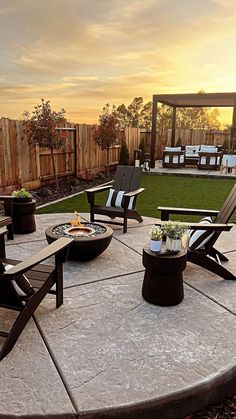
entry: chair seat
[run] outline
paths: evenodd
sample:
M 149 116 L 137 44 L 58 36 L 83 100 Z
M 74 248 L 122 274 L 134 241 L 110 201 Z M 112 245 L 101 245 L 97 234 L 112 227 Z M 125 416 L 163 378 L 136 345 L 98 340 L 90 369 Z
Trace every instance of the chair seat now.
M 30 270 L 26 272 L 25 271 L 25 275 L 29 280 L 31 284 L 34 289 L 38 289 L 41 288 L 42 284 L 47 280 L 49 275 L 52 273 L 55 268 L 52 266 L 44 264 L 39 264 Z M 4 259 L 6 258 L 0 260 L 5 264 L 13 265 L 14 266 L 20 263 L 21 261 L 22 260 L 8 259 L 10 258 Z M 51 293 L 55 294 L 54 292 Z
M 110 217 L 110 215 L 113 217 L 123 217 L 124 213 L 124 208 L 110 207 L 104 206 L 94 205 L 94 209 L 96 213 L 97 214 L 106 215 Z

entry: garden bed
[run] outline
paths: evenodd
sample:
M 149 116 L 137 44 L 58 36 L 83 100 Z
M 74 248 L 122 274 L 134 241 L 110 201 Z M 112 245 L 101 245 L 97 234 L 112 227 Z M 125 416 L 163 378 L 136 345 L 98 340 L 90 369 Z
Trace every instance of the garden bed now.
M 38 190 L 30 191 L 33 197 L 36 201 L 37 206 L 54 201 L 85 190 L 94 186 L 108 182 L 114 179 L 115 171 L 111 169 L 109 173 L 98 173 L 90 180 L 72 177 L 68 179 L 64 179 L 59 181 L 59 191 L 56 190 L 55 184 L 48 184 L 41 186 Z

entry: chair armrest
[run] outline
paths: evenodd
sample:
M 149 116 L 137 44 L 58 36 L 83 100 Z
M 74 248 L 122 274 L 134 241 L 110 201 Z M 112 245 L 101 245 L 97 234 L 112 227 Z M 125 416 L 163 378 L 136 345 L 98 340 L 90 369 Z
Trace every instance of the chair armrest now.
M 3 202 L 5 215 L 11 216 L 12 214 L 12 208 L 14 200 L 14 197 L 10 195 L 0 195 L 0 202 Z
M 4 272 L 4 276 L 9 276 L 11 280 L 12 279 L 16 278 L 20 275 L 26 272 L 46 259 L 54 255 L 56 255 L 60 252 L 67 248 L 74 240 L 75 239 L 65 238 L 59 238 L 59 239 L 55 241 L 40 251 L 26 259 L 26 260 L 21 262 L 15 266 Z
M 161 220 L 166 221 L 170 220 L 169 219 L 169 214 L 173 214 L 192 215 L 204 215 L 215 216 L 217 215 L 219 211 L 215 210 L 201 209 L 179 208 L 175 207 L 162 207 L 158 206 L 157 208 L 161 213 Z
M 6 215 L 0 215 L 0 228 L 4 227 L 8 225 L 12 224 L 12 220 L 10 216 Z
M 230 231 L 234 224 L 224 224 L 216 223 L 218 224 L 212 223 L 212 224 L 194 223 L 188 223 L 189 227 L 193 230 L 198 230 L 215 231 Z
M 135 196 L 139 194 L 145 190 L 145 188 L 140 188 L 134 191 L 128 192 L 124 194 L 124 197 L 128 197 L 129 198 Z
M 15 198 L 13 196 L 9 195 L 0 195 L 0 201 L 7 200 L 12 200 Z
M 194 223 L 187 223 L 189 227 L 189 229 L 196 230 L 204 230 L 212 232 L 217 231 L 229 231 L 235 225 L 231 223 L 229 224 L 218 224 L 212 223 L 213 224 Z M 166 221 L 161 221 L 156 223 L 154 224 L 161 227 L 165 222 Z M 185 222 L 184 224 L 186 224 Z
M 111 188 L 112 184 L 114 181 L 114 180 L 110 182 L 109 183 L 109 184 L 101 186 L 91 188 L 84 191 L 84 192 L 89 193 L 93 193 L 102 192 L 107 190 Z

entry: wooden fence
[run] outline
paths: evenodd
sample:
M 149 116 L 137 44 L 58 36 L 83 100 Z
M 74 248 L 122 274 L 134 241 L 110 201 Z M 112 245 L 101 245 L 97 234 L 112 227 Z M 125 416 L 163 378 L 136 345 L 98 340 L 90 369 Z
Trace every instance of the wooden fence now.
M 1 118 L 0 121 L 0 192 L 11 192 L 12 190 L 23 186 L 28 189 L 36 189 L 40 187 L 42 183 L 48 182 L 53 179 L 53 171 L 50 150 L 44 148 L 34 147 L 28 144 L 27 137 L 24 131 L 23 122 Z M 73 124 L 67 124 L 68 132 L 67 138 L 65 146 L 54 151 L 56 168 L 59 177 L 75 176 L 85 178 L 89 178 L 99 171 L 104 171 L 106 167 L 106 163 L 107 159 L 106 152 L 102 150 L 95 144 L 93 136 L 97 125 Z M 135 128 L 125 128 L 125 134 L 132 159 L 134 149 L 138 147 L 140 139 L 139 129 Z M 118 164 L 120 153 L 120 145 L 116 145 L 109 150 L 109 164 L 112 165 Z
M 22 186 L 28 189 L 37 189 L 42 183 L 50 181 L 53 177 L 53 173 L 50 152 L 48 149 L 36 147 L 28 144 L 22 121 L 17 121 L 4 118 L 0 118 L 0 192 L 7 193 Z M 74 176 L 88 178 L 100 171 L 104 171 L 106 167 L 106 151 L 103 151 L 95 144 L 93 136 L 97 125 L 73 124 L 67 124 L 68 134 L 65 147 L 59 149 L 55 151 L 55 159 L 58 176 L 63 177 Z M 176 130 L 176 140 L 181 139 L 181 144 L 223 144 L 229 133 L 224 131 L 208 131 Z M 141 138 L 145 138 L 146 151 L 150 153 L 151 139 L 151 132 L 141 132 L 138 128 L 125 128 L 125 135 L 131 161 L 133 160 L 134 150 L 139 146 Z M 161 158 L 163 149 L 166 145 L 170 145 L 171 130 L 163 130 L 158 133 L 158 138 L 156 150 L 156 157 Z M 109 150 L 109 160 L 111 166 L 119 163 L 120 145 L 116 145 Z

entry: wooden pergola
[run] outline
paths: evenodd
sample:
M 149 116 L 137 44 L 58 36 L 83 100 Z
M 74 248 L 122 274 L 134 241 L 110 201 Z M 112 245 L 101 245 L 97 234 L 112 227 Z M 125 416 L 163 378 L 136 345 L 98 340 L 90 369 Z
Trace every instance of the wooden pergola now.
M 153 95 L 152 122 L 151 145 L 151 167 L 154 168 L 155 166 L 155 152 L 156 142 L 157 120 L 157 108 L 158 102 L 172 107 L 172 123 L 171 142 L 171 146 L 175 145 L 176 108 L 195 107 L 233 107 L 233 113 L 232 124 L 233 128 L 236 128 L 236 92 L 231 93 L 208 93 L 186 94 L 157 94 Z

